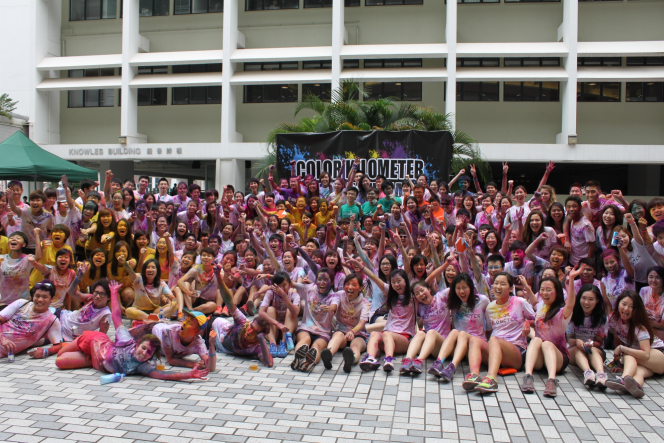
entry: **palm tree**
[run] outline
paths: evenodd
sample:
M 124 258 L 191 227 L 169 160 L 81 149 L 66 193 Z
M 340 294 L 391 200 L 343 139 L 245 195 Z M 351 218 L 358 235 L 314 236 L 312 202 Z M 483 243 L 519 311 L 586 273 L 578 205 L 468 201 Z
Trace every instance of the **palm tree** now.
M 344 80 L 338 89 L 332 90 L 331 101 L 327 102 L 314 95 L 306 95 L 296 107 L 294 116 L 307 109 L 314 112 L 313 117 L 303 117 L 296 123 L 280 123 L 267 135 L 268 153 L 263 159 L 252 163 L 252 175 L 257 176 L 267 174 L 269 166 L 276 163 L 276 142 L 277 134 L 290 133 L 312 133 L 333 132 L 343 130 L 366 131 L 376 130 L 399 131 L 413 130 L 434 131 L 449 131 L 453 136 L 454 143 L 453 148 L 452 170 L 454 174 L 464 167 L 468 172 L 470 164 L 475 164 L 479 175 L 486 181 L 490 179 L 491 173 L 488 163 L 483 159 L 476 141 L 468 134 L 453 128 L 451 121 L 452 114 L 441 114 L 430 108 L 425 108 L 404 101 L 399 106 L 392 97 L 361 101 L 359 97 L 367 98 L 368 94 L 353 80 Z

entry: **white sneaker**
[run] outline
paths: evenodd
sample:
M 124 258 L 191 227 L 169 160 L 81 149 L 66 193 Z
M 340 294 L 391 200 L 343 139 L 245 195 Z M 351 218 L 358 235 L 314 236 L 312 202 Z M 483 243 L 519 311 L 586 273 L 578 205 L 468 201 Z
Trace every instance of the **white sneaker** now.
M 591 387 L 595 385 L 596 381 L 596 376 L 594 372 L 590 369 L 589 369 L 584 372 L 584 385 Z

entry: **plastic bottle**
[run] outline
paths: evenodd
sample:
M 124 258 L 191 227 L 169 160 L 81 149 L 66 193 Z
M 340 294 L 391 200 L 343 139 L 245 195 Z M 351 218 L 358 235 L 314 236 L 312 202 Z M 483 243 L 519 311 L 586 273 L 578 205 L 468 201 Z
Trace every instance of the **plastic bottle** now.
M 115 374 L 110 374 L 104 375 L 100 377 L 100 384 L 103 385 L 116 382 L 120 382 L 124 379 L 126 375 L 125 374 L 117 373 L 113 373 Z
M 72 325 L 72 339 L 75 339 L 79 337 L 80 335 L 78 326 L 74 325 L 73 327 Z
M 160 310 L 159 315 L 159 319 L 162 320 L 164 319 L 164 312 L 163 308 L 161 309 Z
M 8 362 L 10 363 L 14 363 L 15 361 L 15 357 L 13 353 L 14 352 L 9 351 L 8 356 Z
M 57 193 L 57 202 L 66 202 L 67 200 L 66 195 L 66 191 L 65 189 L 62 181 L 61 180 L 58 184 Z
M 292 336 L 293 335 L 289 332 L 288 331 L 285 335 L 288 352 L 294 349 L 294 344 Z

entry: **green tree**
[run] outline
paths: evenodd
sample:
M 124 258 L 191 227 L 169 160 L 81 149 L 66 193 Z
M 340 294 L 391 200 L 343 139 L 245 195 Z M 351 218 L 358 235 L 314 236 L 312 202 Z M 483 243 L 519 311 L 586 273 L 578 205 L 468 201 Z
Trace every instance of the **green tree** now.
M 268 153 L 263 159 L 253 162 L 252 172 L 255 177 L 267 174 L 269 166 L 276 163 L 276 134 L 315 132 L 319 133 L 346 130 L 364 131 L 379 130 L 398 131 L 413 130 L 434 131 L 445 130 L 452 133 L 454 139 L 452 169 L 454 174 L 464 167 L 469 172 L 469 164 L 476 164 L 479 176 L 486 181 L 490 179 L 491 173 L 488 163 L 484 160 L 476 141 L 468 134 L 453 128 L 451 121 L 452 115 L 439 113 L 432 109 L 405 102 L 398 104 L 394 98 L 384 98 L 373 100 L 367 100 L 368 94 L 353 80 L 344 80 L 338 89 L 332 91 L 330 102 L 324 101 L 314 95 L 305 95 L 297 105 L 294 113 L 295 117 L 307 109 L 315 114 L 311 117 L 303 117 L 296 123 L 280 123 L 267 135 Z M 359 101 L 360 96 L 366 99 Z
M 19 101 L 12 101 L 8 95 L 9 94 L 5 93 L 0 96 L 0 115 L 10 118 L 12 117 L 12 111 L 16 110 L 16 105 Z

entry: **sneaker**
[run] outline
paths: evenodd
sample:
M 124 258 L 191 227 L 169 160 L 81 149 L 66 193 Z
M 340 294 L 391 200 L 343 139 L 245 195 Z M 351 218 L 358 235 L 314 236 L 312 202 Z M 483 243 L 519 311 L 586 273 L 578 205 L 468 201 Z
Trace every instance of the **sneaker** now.
M 321 351 L 321 359 L 323 362 L 325 368 L 329 370 L 332 369 L 332 365 L 331 361 L 333 356 L 329 348 L 326 348 Z
M 443 365 L 442 361 L 438 358 L 437 358 L 427 372 L 437 377 L 441 377 L 441 376 L 443 369 Z
M 475 386 L 474 391 L 477 391 L 481 393 L 494 393 L 498 392 L 498 384 L 496 380 L 487 376 L 482 379 L 480 383 Z
M 344 372 L 349 373 L 351 372 L 352 365 L 353 365 L 355 361 L 355 357 L 353 352 L 351 348 L 349 347 L 344 348 L 344 349 L 342 354 L 344 362 L 343 369 Z
M 557 395 L 557 391 L 558 381 L 559 380 L 550 378 L 546 380 L 545 388 L 543 394 L 544 396 L 551 397 L 556 397 Z
M 524 393 L 533 393 L 535 392 L 534 383 L 534 379 L 532 375 L 530 374 L 526 374 L 523 379 L 523 381 L 521 387 L 521 391 Z
M 625 383 L 622 377 L 616 375 L 615 379 L 609 380 L 606 381 L 606 386 L 611 389 L 622 393 L 629 393 L 629 392 L 625 386 Z
M 309 346 L 307 345 L 302 345 L 295 353 L 294 359 L 291 364 L 291 368 L 294 370 L 298 370 L 298 369 L 306 355 L 309 350 Z
M 608 379 L 608 378 L 607 374 L 605 372 L 601 372 L 596 374 L 596 380 L 595 387 L 600 388 L 598 389 L 605 390 L 607 387 L 606 383 Z
M 283 358 L 287 356 L 288 354 L 286 350 L 286 345 L 284 341 L 281 341 L 278 346 L 277 353 L 277 357 L 279 358 Z
M 642 398 L 645 394 L 643 390 L 641 384 L 640 386 L 633 377 L 629 376 L 624 376 L 624 384 L 629 393 L 636 398 Z
M 252 300 L 248 300 L 245 306 L 246 306 L 246 311 L 248 316 L 253 316 L 254 314 L 254 307 L 255 309 L 254 301 Z
M 257 335 L 261 352 L 259 356 L 258 354 L 258 358 L 265 367 L 273 367 L 273 358 L 269 351 L 268 341 L 262 333 Z
M 406 357 L 402 359 L 400 370 L 400 374 L 403 375 L 409 374 L 412 370 L 413 360 L 407 357 Z
M 471 391 L 475 389 L 475 388 L 481 381 L 480 375 L 475 373 L 468 373 L 465 378 L 462 384 L 463 389 L 467 391 Z
M 178 312 L 177 315 L 177 321 L 179 322 L 183 322 L 184 320 L 184 316 L 183 312 Z
M 310 348 L 307 353 L 304 359 L 300 365 L 299 370 L 302 372 L 309 372 L 315 366 L 316 360 L 318 356 L 318 350 L 314 348 Z
M 272 343 L 270 343 L 269 346 L 269 352 L 272 357 L 278 357 L 278 349 L 276 344 Z
M 247 318 L 248 314 L 245 308 L 246 306 L 247 305 L 243 306 L 242 306 L 238 308 L 241 313 L 246 316 Z
M 584 372 L 584 385 L 588 386 L 589 387 L 593 387 L 596 383 L 596 376 L 594 372 L 590 369 L 589 369 Z
M 416 374 L 421 374 L 423 371 L 423 362 L 421 359 L 417 358 L 412 360 L 411 367 L 411 373 Z
M 394 357 L 389 356 L 385 356 L 383 360 L 383 370 L 388 373 L 393 371 L 394 369 Z
M 360 367 L 362 371 L 377 370 L 380 365 L 380 362 L 375 358 L 368 354 L 367 353 L 360 363 Z
M 228 306 L 224 306 L 222 310 L 220 311 L 220 315 L 223 317 L 230 317 L 229 311 L 228 310 Z
M 441 378 L 443 381 L 450 382 L 452 379 L 455 373 L 456 369 L 455 365 L 453 363 L 449 363 L 443 370 L 441 373 Z

